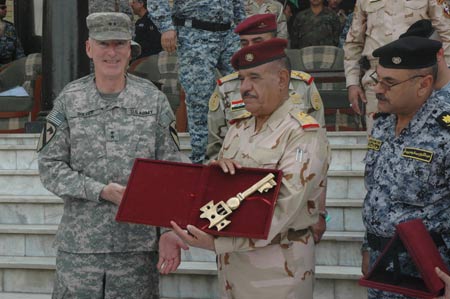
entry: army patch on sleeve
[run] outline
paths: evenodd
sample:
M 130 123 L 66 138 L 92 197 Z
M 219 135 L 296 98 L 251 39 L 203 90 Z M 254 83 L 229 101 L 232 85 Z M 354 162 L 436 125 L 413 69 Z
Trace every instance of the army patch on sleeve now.
M 314 110 L 318 111 L 322 106 L 322 101 L 320 96 L 318 92 L 314 92 L 311 99 L 311 104 L 314 109 Z
M 445 112 L 443 113 L 436 118 L 438 119 L 436 119 L 440 125 L 448 130 L 450 130 L 450 114 L 449 112 Z
M 402 153 L 402 157 L 405 157 L 429 163 L 432 161 L 433 156 L 433 152 L 426 150 L 415 148 L 409 147 L 405 147 Z
M 39 152 L 49 143 L 56 133 L 57 129 L 61 124 L 64 120 L 64 114 L 54 110 L 49 113 L 49 114 L 46 119 L 47 119 L 46 123 L 45 123 L 38 142 L 37 148 L 37 152 Z
M 178 150 L 180 150 L 180 143 L 176 128 L 176 122 L 174 121 L 170 124 L 169 129 L 170 133 L 172 138 L 174 142 L 177 147 Z
M 215 111 L 218 109 L 219 105 L 220 97 L 217 91 L 215 91 L 211 97 L 209 101 L 209 110 L 214 112 Z
M 380 140 L 370 137 L 369 136 L 368 145 L 368 149 L 373 149 L 371 150 L 379 151 L 383 142 Z
M 231 105 L 230 110 L 232 111 L 236 111 L 240 110 L 245 109 L 245 104 L 243 100 L 244 99 L 241 99 L 237 100 L 231 101 Z

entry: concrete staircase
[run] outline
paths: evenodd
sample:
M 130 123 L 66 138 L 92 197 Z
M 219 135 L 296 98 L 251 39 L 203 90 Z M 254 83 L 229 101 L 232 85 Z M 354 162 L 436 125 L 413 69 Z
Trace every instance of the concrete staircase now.
M 37 155 L 35 151 L 38 135 L 30 134 L 0 135 L 0 299 L 49 299 L 53 283 L 55 263 L 55 250 L 51 246 L 62 212 L 62 200 L 45 190 L 40 182 L 37 169 Z M 357 285 L 357 280 L 360 276 L 360 246 L 363 235 L 363 227 L 361 219 L 361 205 L 365 193 L 363 179 L 363 161 L 367 142 L 364 132 L 336 132 L 329 134 L 333 158 L 329 173 L 329 184 L 327 196 L 327 208 L 331 217 L 326 234 L 316 250 L 316 279 L 314 299 L 366 298 L 366 290 Z M 162 277 L 160 287 L 162 298 L 217 298 L 217 286 L 215 257 L 211 252 L 195 249 L 183 253 L 183 261 L 177 273 Z M 180 134 L 182 151 L 189 151 L 189 137 L 185 134 Z

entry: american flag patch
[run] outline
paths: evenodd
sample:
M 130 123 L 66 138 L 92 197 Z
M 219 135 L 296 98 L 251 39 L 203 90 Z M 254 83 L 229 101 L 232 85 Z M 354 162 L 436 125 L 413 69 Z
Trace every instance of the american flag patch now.
M 243 100 L 241 98 L 240 100 L 232 101 L 231 102 L 231 111 L 235 111 L 240 110 L 245 108 L 245 104 Z
M 50 112 L 47 117 L 47 121 L 51 123 L 57 127 L 59 127 L 64 120 L 65 117 L 63 113 L 62 113 L 58 111 L 54 110 Z

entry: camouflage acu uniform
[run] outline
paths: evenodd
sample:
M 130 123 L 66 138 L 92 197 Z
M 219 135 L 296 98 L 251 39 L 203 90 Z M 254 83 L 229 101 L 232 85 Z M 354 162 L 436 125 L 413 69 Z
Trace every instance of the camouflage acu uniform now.
M 230 125 L 230 121 L 248 117 L 251 114 L 245 109 L 240 92 L 240 82 L 237 71 L 218 80 L 218 84 L 215 91 L 210 99 L 208 118 L 208 145 L 206 155 L 206 159 L 216 159 L 218 153 L 221 147 L 226 134 Z M 325 126 L 324 113 L 324 107 L 319 93 L 312 78 L 309 74 L 298 71 L 292 71 L 289 89 L 292 102 L 302 111 L 309 113 L 318 121 L 321 126 Z
M 369 76 L 375 71 L 377 64 L 377 60 L 371 55 L 374 50 L 395 40 L 411 26 L 412 24 L 421 19 L 431 19 L 434 27 L 442 39 L 447 63 L 450 64 L 450 23 L 444 12 L 443 5 L 434 0 L 396 1 L 382 0 L 378 1 L 364 0 L 357 0 L 354 11 L 352 23 L 344 45 L 345 55 L 344 63 L 345 67 L 346 83 L 347 87 L 353 85 L 361 85 L 364 90 L 368 102 L 366 106 L 366 121 L 368 133 L 373 123 L 373 115 L 377 110 L 377 102 L 373 88 L 373 82 Z M 370 69 L 366 70 L 360 82 L 360 74 L 361 70 L 360 61 L 364 55 L 370 62 Z
M 23 57 L 25 57 L 24 51 L 22 47 L 19 39 L 17 36 L 16 31 L 13 24 L 5 20 L 0 20 L 0 66 L 8 63 Z
M 215 246 L 218 257 L 218 269 L 221 298 L 256 298 L 260 299 L 287 298 L 312 298 L 315 267 L 314 243 L 312 235 L 306 228 L 318 222 L 318 201 L 324 187 L 324 181 L 329 163 L 329 147 L 324 129 L 311 117 L 297 109 L 291 100 L 287 100 L 271 115 L 260 131 L 255 133 L 255 121 L 253 117 L 238 121 L 230 128 L 218 158 L 230 158 L 247 167 L 276 168 L 283 170 L 283 180 L 267 240 L 221 237 L 215 239 Z
M 247 0 L 244 2 L 246 15 L 247 17 L 258 14 L 266 14 L 268 13 L 275 14 L 277 19 L 277 37 L 282 38 L 288 39 L 287 21 L 285 16 L 283 12 L 283 5 L 277 1 L 271 0 L 264 0 L 260 6 L 256 0 Z
M 155 23 L 162 33 L 175 28 L 172 22 L 172 15 L 177 18 L 186 20 L 185 26 L 177 26 L 178 36 L 178 48 L 179 74 L 180 82 L 186 94 L 186 100 L 189 130 L 192 150 L 191 159 L 195 163 L 203 163 L 207 144 L 208 132 L 207 122 L 208 106 L 208 101 L 214 90 L 216 67 L 223 74 L 230 74 L 233 70 L 230 64 L 231 57 L 239 47 L 239 39 L 232 28 L 224 31 L 213 31 L 198 29 L 190 26 L 193 19 L 204 22 L 222 24 L 238 24 L 246 16 L 240 0 L 215 0 L 211 1 L 201 0 L 175 1 L 171 11 L 167 0 L 154 1 L 148 1 L 148 10 Z
M 99 12 L 121 12 L 127 14 L 133 20 L 133 16 L 129 2 L 129 0 L 89 0 L 89 14 Z
M 291 42 L 291 48 L 296 49 L 312 46 L 327 45 L 338 46 L 341 25 L 338 17 L 335 12 L 326 7 L 324 7 L 322 11 L 317 15 L 314 14 L 311 9 L 304 10 L 298 13 L 295 18 L 292 29 L 292 36 L 290 36 Z
M 131 254 L 125 263 L 133 264 L 137 275 L 145 273 L 138 269 L 144 266 L 156 271 L 156 229 L 148 226 L 115 222 L 117 206 L 100 198 L 101 191 L 110 181 L 126 186 L 135 157 L 142 157 L 163 160 L 179 160 L 179 151 L 169 131 L 169 127 L 174 118 L 166 98 L 157 88 L 146 80 L 131 75 L 127 76 L 125 89 L 115 98 L 107 98 L 99 94 L 92 74 L 67 85 L 55 101 L 53 110 L 47 117 L 47 132 L 57 131 L 39 154 L 39 170 L 42 183 L 49 190 L 64 200 L 64 211 L 55 241 L 59 251 L 57 260 L 63 260 L 63 264 L 57 270 L 58 278 L 70 283 L 66 286 L 70 292 L 74 282 L 64 280 L 78 274 L 62 272 L 66 269 L 85 271 L 85 266 L 72 268 L 66 265 L 68 253 L 76 253 L 81 260 L 84 254 L 88 257 L 93 255 L 106 262 L 115 256 L 107 253 L 136 253 L 133 263 Z M 135 289 L 128 288 L 129 297 L 110 297 L 114 298 L 143 298 L 140 287 Z M 89 291 L 90 286 L 97 284 L 101 289 L 103 280 L 87 281 L 78 287 L 86 287 L 85 291 Z M 109 283 L 107 270 L 96 264 L 90 264 L 91 272 L 106 272 L 106 283 Z M 156 296 L 158 292 L 158 281 L 156 277 L 152 284 L 148 283 L 148 287 Z M 124 276 L 120 279 L 127 280 L 132 286 L 133 280 L 142 281 L 143 277 Z M 133 269 L 120 269 L 116 267 L 116 274 L 131 273 Z M 150 251 L 154 257 L 149 261 Z M 87 280 L 98 278 L 87 276 Z M 113 262 L 111 269 L 117 264 Z M 76 298 L 92 298 L 80 296 Z M 57 294 L 61 289 L 55 289 Z
M 395 136 L 396 116 L 392 115 L 376 119 L 372 135 L 369 140 L 369 148 L 365 160 L 366 165 L 365 180 L 367 191 L 363 207 L 363 219 L 367 232 L 381 237 L 390 238 L 395 234 L 395 225 L 402 222 L 418 218 L 422 219 L 429 231 L 440 234 L 445 244 L 439 247 L 442 256 L 448 265 L 450 265 L 450 188 L 448 183 L 450 179 L 450 145 L 448 141 L 450 137 L 450 104 L 444 102 L 447 100 L 438 94 L 428 99 L 399 136 Z M 419 275 L 413 267 L 413 261 L 403 252 L 400 256 L 401 272 Z M 369 298 L 406 298 L 406 297 L 375 290 L 369 290 Z M 380 251 L 370 251 L 372 266 Z

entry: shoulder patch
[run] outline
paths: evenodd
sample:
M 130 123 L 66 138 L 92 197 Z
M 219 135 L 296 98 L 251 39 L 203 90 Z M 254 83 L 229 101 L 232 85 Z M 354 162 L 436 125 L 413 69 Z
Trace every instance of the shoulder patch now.
M 314 110 L 318 111 L 319 110 L 322 108 L 322 100 L 320 95 L 318 91 L 314 91 L 311 97 L 311 104 Z
M 226 82 L 237 79 L 238 77 L 238 72 L 233 72 L 235 73 L 232 73 L 217 80 L 217 84 L 220 85 L 221 85 Z
M 169 129 L 169 131 L 172 138 L 178 150 L 179 152 L 180 150 L 180 144 L 179 137 L 177 133 L 176 126 L 176 122 L 174 121 L 170 124 Z
M 320 128 L 320 126 L 316 119 L 313 117 L 304 112 L 292 112 L 291 114 L 301 125 L 303 129 L 311 129 Z
M 44 125 L 38 142 L 36 151 L 39 152 L 49 143 L 56 133 L 57 127 L 50 122 L 48 120 Z
M 210 98 L 209 103 L 209 110 L 212 111 L 216 111 L 218 109 L 219 105 L 220 97 L 217 91 L 215 91 Z
M 448 130 L 450 130 L 450 114 L 449 112 L 445 112 L 441 114 L 436 118 L 437 121 L 440 125 Z
M 309 74 L 301 71 L 297 71 L 293 70 L 292 72 L 291 70 L 291 79 L 296 79 L 301 80 L 305 82 L 309 85 L 313 82 L 314 78 Z

